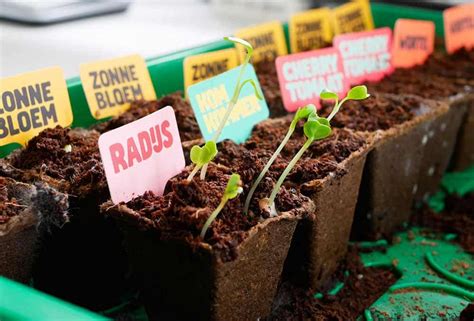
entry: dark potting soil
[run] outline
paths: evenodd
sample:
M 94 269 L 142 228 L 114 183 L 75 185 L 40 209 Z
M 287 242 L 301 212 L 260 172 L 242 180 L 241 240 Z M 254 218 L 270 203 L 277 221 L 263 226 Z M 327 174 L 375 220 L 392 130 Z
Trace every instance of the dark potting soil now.
M 461 197 L 455 194 L 448 195 L 445 200 L 445 207 L 443 211 L 438 214 L 425 205 L 412 216 L 412 224 L 429 228 L 437 232 L 454 233 L 458 235 L 456 239 L 467 252 L 474 254 L 474 192 Z
M 345 103 L 330 123 L 335 127 L 346 128 L 359 131 L 367 131 L 386 130 L 411 120 L 416 116 L 421 113 L 424 109 L 422 101 L 418 98 L 411 96 L 401 96 L 383 95 L 376 94 L 363 101 L 349 101 Z M 324 102 L 321 114 L 327 116 L 331 111 L 334 105 Z
M 323 298 L 319 299 L 314 298 L 315 291 L 311 289 L 305 289 L 296 287 L 288 282 L 281 285 L 273 305 L 272 313 L 265 321 L 311 320 L 324 321 L 328 320 L 347 321 L 355 320 L 383 294 L 387 291 L 390 286 L 396 282 L 397 278 L 396 274 L 389 270 L 385 269 L 364 267 L 355 248 L 351 247 L 347 255 L 336 274 L 332 284 L 337 280 L 344 282 L 344 287 L 335 295 L 330 295 L 326 293 Z M 348 273 L 348 277 L 343 276 Z
M 444 99 L 459 94 L 474 91 L 474 51 L 468 51 L 463 49 L 451 55 L 444 53 L 436 52 L 428 58 L 425 64 L 408 69 L 396 69 L 394 73 L 385 78 L 381 82 L 369 84 L 369 92 L 379 92 L 397 94 L 411 94 L 420 96 L 429 99 Z
M 40 134 L 29 141 L 27 147 L 11 155 L 7 160 L 13 167 L 22 170 L 11 174 L 21 181 L 34 181 L 43 179 L 50 184 L 51 180 L 47 176 L 59 181 L 53 184 L 60 191 L 72 195 L 76 198 L 85 198 L 92 195 L 96 198 L 105 201 L 109 196 L 104 170 L 102 165 L 97 143 L 99 136 L 99 132 L 87 130 L 63 128 L 59 127 L 44 130 Z
M 166 106 L 172 106 L 175 112 L 178 126 L 180 131 L 181 141 L 187 141 L 203 137 L 202 136 L 191 106 L 188 101 L 182 98 L 181 93 L 177 92 L 172 94 L 165 96 L 158 100 L 146 101 L 143 100 L 132 102 L 130 108 L 124 113 L 105 122 L 93 126 L 93 128 L 102 133 L 112 130 L 146 116 Z
M 14 181 L 4 177 L 0 177 L 0 224 L 7 223 L 11 217 L 18 215 L 23 211 L 27 204 L 22 204 L 21 201 L 16 199 L 12 193 L 10 189 L 10 184 Z
M 460 316 L 459 321 L 470 321 L 474 320 L 474 303 L 470 303 L 461 313 Z
M 474 84 L 474 50 L 461 49 L 451 55 L 443 52 L 436 52 L 430 56 L 421 68 L 426 74 L 435 75 L 452 79 L 466 80 L 469 83 Z
M 266 101 L 270 111 L 270 117 L 273 118 L 277 117 L 284 116 L 288 113 L 284 107 L 281 94 L 275 63 L 274 61 L 263 61 L 254 65 L 257 73 L 258 79 L 264 95 Z
M 151 191 L 130 201 L 125 205 L 138 212 L 140 217 L 124 214 L 124 218 L 130 223 L 137 223 L 141 228 L 156 230 L 161 239 L 175 239 L 184 240 L 197 248 L 203 240 L 200 236 L 200 232 L 206 220 L 219 204 L 229 178 L 232 172 L 245 173 L 242 177 L 244 190 L 248 191 L 249 185 L 264 166 L 264 160 L 255 156 L 252 163 L 241 159 L 237 160 L 232 170 L 224 166 L 211 163 L 208 169 L 206 179 L 201 181 L 197 176 L 190 183 L 186 179 L 190 171 L 190 167 L 169 181 L 164 196 L 156 196 Z M 211 245 L 223 261 L 230 261 L 236 258 L 236 248 L 246 237 L 250 229 L 269 216 L 267 212 L 254 203 L 251 207 L 248 215 L 243 215 L 243 208 L 246 192 L 234 199 L 229 200 L 217 218 L 207 231 L 205 242 Z M 283 187 L 277 197 L 275 203 L 278 210 L 282 212 L 300 208 L 308 199 L 291 189 L 287 189 Z M 266 180 L 256 192 L 254 198 L 259 199 L 268 197 L 274 184 L 273 180 Z M 153 221 L 144 223 L 139 218 L 145 217 Z M 252 180 L 246 180 L 247 176 Z

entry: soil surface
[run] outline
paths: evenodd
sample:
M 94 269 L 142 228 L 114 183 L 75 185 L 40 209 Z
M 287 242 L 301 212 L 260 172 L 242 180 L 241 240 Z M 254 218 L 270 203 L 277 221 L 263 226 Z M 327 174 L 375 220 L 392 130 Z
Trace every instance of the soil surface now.
M 93 126 L 93 128 L 102 133 L 106 132 L 132 122 L 148 115 L 166 106 L 172 106 L 175 112 L 180 135 L 182 141 L 186 141 L 201 138 L 202 136 L 191 106 L 187 100 L 183 99 L 180 92 L 178 92 L 165 96 L 159 100 L 145 101 L 144 100 L 132 102 L 130 108 L 125 112 L 119 116 L 115 117 L 108 121 Z
M 255 162 L 248 162 L 248 160 L 237 159 L 233 169 L 211 163 L 208 169 L 206 179 L 201 181 L 197 176 L 190 183 L 186 179 L 189 173 L 189 168 L 169 181 L 164 196 L 157 196 L 150 192 L 138 197 L 127 203 L 128 207 L 138 212 L 141 217 L 145 217 L 151 220 L 143 224 L 139 217 L 123 214 L 125 219 L 134 224 L 139 224 L 143 228 L 157 230 L 161 239 L 184 239 L 197 248 L 202 240 L 199 234 L 205 222 L 220 202 L 229 178 L 232 172 L 247 173 L 241 178 L 248 177 L 254 178 L 264 166 L 264 160 L 250 155 L 248 159 L 252 158 Z M 253 202 L 248 215 L 243 215 L 243 207 L 246 193 L 242 194 L 236 198 L 229 200 L 207 232 L 205 240 L 220 256 L 223 261 L 233 260 L 237 254 L 234 249 L 246 238 L 248 230 L 270 215 Z M 290 190 L 283 187 L 279 193 L 275 202 L 277 210 L 284 212 L 302 207 L 309 200 L 294 190 Z M 272 180 L 265 180 L 257 190 L 254 199 L 261 199 L 269 196 L 274 183 Z M 249 188 L 249 180 L 244 180 L 243 184 L 244 190 Z M 306 215 L 305 211 L 301 211 L 300 215 Z
M 454 233 L 458 235 L 457 240 L 464 249 L 469 253 L 474 254 L 474 193 L 471 193 L 462 197 L 460 197 L 454 194 L 446 196 L 445 205 L 445 209 L 440 213 L 435 212 L 425 205 L 422 209 L 413 215 L 412 222 L 415 225 L 427 227 L 436 231 L 446 233 Z
M 444 53 L 436 52 L 427 60 L 425 64 L 408 69 L 396 69 L 394 73 L 377 83 L 373 83 L 368 86 L 370 93 L 379 92 L 397 94 L 412 94 L 431 99 L 444 99 L 462 93 L 470 92 L 474 91 L 474 51 L 461 50 L 452 55 L 448 55 Z
M 422 103 L 420 99 L 412 96 L 406 97 L 387 95 L 382 95 L 376 94 L 363 101 L 349 101 L 344 104 L 331 122 L 332 127 L 347 128 L 359 131 L 367 131 L 386 130 L 398 125 L 406 122 L 412 119 L 422 111 Z M 321 114 L 327 116 L 333 110 L 333 105 L 323 101 Z
M 260 85 L 262 89 L 264 96 L 270 111 L 270 117 L 273 118 L 277 117 L 284 116 L 288 113 L 284 107 L 281 94 L 275 63 L 274 61 L 264 61 L 255 65 L 255 67 Z
M 425 73 L 438 75 L 443 77 L 452 78 L 463 79 L 472 84 L 474 84 L 474 50 L 469 51 L 465 49 L 462 49 L 452 54 L 448 54 L 443 52 L 436 52 L 430 56 L 421 68 Z
M 24 170 L 12 175 L 19 175 L 18 180 L 31 182 L 42 179 L 47 182 L 52 182 L 48 177 L 58 181 L 52 184 L 62 192 L 66 192 L 78 198 L 84 198 L 92 194 L 104 201 L 108 198 L 108 189 L 97 143 L 99 136 L 99 132 L 88 130 L 63 128 L 59 127 L 47 129 L 29 141 L 27 147 L 14 153 L 5 160 L 17 169 Z
M 324 321 L 328 320 L 347 321 L 355 320 L 393 284 L 396 282 L 397 278 L 396 274 L 389 270 L 377 268 L 370 268 L 364 267 L 361 261 L 356 249 L 351 247 L 345 259 L 336 274 L 336 280 L 344 280 L 344 287 L 335 295 L 326 295 L 321 299 L 314 298 L 315 291 L 311 289 L 307 289 L 297 288 L 290 284 L 282 284 L 274 302 L 273 311 L 266 321 L 291 320 L 313 320 Z M 346 278 L 344 275 L 346 271 L 350 273 Z

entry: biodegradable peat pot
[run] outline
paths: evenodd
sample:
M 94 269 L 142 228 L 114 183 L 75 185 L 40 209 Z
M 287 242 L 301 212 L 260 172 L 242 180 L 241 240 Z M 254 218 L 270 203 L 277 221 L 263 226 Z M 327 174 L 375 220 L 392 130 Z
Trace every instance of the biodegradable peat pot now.
M 293 234 L 299 219 L 303 216 L 314 211 L 314 204 L 307 198 L 301 195 L 301 206 L 282 213 L 275 217 L 257 220 L 249 230 L 228 230 L 227 226 L 234 226 L 232 221 L 244 222 L 248 220 L 248 216 L 234 213 L 243 203 L 243 199 L 237 198 L 228 202 L 224 210 L 212 224 L 205 240 L 221 239 L 218 243 L 213 244 L 198 237 L 203 221 L 209 216 L 211 209 L 207 206 L 220 198 L 215 189 L 204 197 L 200 196 L 205 190 L 218 186 L 223 187 L 226 180 L 215 177 L 219 170 L 213 164 L 209 169 L 206 181 L 195 180 L 190 183 L 184 183 L 184 179 L 173 179 L 175 183 L 171 183 L 173 191 L 160 197 L 147 194 L 128 203 L 114 205 L 110 202 L 101 205 L 104 214 L 117 220 L 124 231 L 125 242 L 133 272 L 140 283 L 143 298 L 147 312 L 151 320 L 256 320 L 269 314 Z M 186 218 L 174 225 L 167 225 L 172 220 Z M 176 194 L 175 189 L 183 189 L 187 192 Z M 216 234 L 215 229 L 221 230 L 224 234 Z M 166 212 L 158 211 L 161 206 Z M 181 197 L 188 194 L 187 200 Z M 191 195 L 195 191 L 200 195 Z M 136 205 L 141 209 L 133 209 Z
M 316 205 L 315 215 L 299 222 L 291 248 L 287 265 L 288 269 L 294 269 L 300 266 L 304 268 L 303 273 L 307 273 L 309 285 L 315 289 L 322 287 L 336 271 L 341 261 L 346 256 L 363 170 L 367 155 L 371 146 L 364 146 L 358 151 L 352 153 L 348 158 L 338 165 L 338 169 L 323 179 L 314 180 L 301 185 L 301 192 L 311 198 Z M 297 257 L 303 253 L 302 262 Z
M 341 260 L 346 254 L 366 156 L 372 146 L 367 134 L 354 132 L 350 130 L 335 128 L 331 136 L 323 140 L 314 142 L 299 161 L 288 177 L 286 185 L 297 189 L 315 203 L 316 207 L 314 214 L 302 220 L 298 224 L 285 267 L 284 277 L 305 286 L 309 285 L 313 288 L 319 288 L 327 283 L 336 270 Z M 274 150 L 284 137 L 292 118 L 288 116 L 283 118 L 267 120 L 257 125 L 253 132 L 252 136 L 245 145 L 249 149 L 256 151 L 263 156 L 266 150 Z M 302 126 L 298 126 L 272 168 L 282 171 L 288 162 L 304 143 L 306 139 L 302 131 Z M 233 155 L 229 155 L 230 163 Z
M 34 185 L 18 182 L 10 178 L 0 176 L 0 275 L 24 283 L 29 283 L 31 279 L 34 262 L 37 257 L 38 239 L 39 235 L 38 230 L 40 230 L 46 221 L 53 220 L 58 223 L 64 223 L 63 216 L 68 204 L 67 196 L 41 183 Z M 41 207 L 41 203 L 48 203 L 50 208 L 54 208 L 54 212 L 50 212 L 47 208 Z
M 424 162 L 428 149 L 423 145 L 423 141 L 429 133 L 433 123 L 441 116 L 447 114 L 448 108 L 446 104 L 435 104 L 434 102 L 420 101 L 422 109 L 418 110 L 419 114 L 411 120 L 396 126 L 381 133 L 376 133 L 376 142 L 373 150 L 369 153 L 364 171 L 360 194 L 356 211 L 355 235 L 359 238 L 378 239 L 391 236 L 403 223 L 408 222 L 419 183 L 420 172 L 424 171 L 427 166 Z
M 42 291 L 91 309 L 106 309 L 119 303 L 121 294 L 127 289 L 126 276 L 128 272 L 128 264 L 122 245 L 121 235 L 113 220 L 106 220 L 100 213 L 99 206 L 109 198 L 109 193 L 97 146 L 98 132 L 80 129 L 57 128 L 47 129 L 31 140 L 26 148 L 14 152 L 5 159 L 0 160 L 0 174 L 23 182 L 40 184 L 51 187 L 69 197 L 64 216 L 58 216 L 56 205 L 51 203 L 49 198 L 38 198 L 36 204 L 42 211 L 40 235 L 33 275 L 35 287 Z M 59 222 L 58 219 L 67 219 L 67 223 Z
M 461 124 L 466 121 L 466 110 L 474 103 L 471 96 L 460 94 L 442 101 L 449 106 L 446 113 L 439 113 L 430 123 L 427 133 L 422 138 L 422 143 L 423 155 L 420 167 L 420 171 L 416 190 L 415 199 L 418 201 L 426 201 L 429 196 L 437 191 L 442 178 L 450 163 L 456 146 L 466 141 L 467 137 L 460 133 Z M 469 155 L 464 148 L 459 148 L 462 157 Z M 471 135 L 470 143 L 474 146 Z M 433 100 L 430 104 L 437 104 Z M 469 142 L 465 147 L 469 148 Z
M 461 171 L 465 169 L 474 164 L 474 94 L 471 94 L 465 99 L 468 100 L 462 103 L 466 105 L 466 112 L 464 117 L 462 120 L 457 138 L 457 141 L 451 165 L 453 171 Z
M 32 197 L 36 192 L 36 188 L 31 185 L 17 182 L 11 178 L 0 177 L 0 264 L 0 275 L 14 280 L 19 282 L 26 283 L 30 281 L 35 253 L 37 238 L 38 234 L 36 229 L 39 219 L 32 206 Z
M 394 95 L 378 94 L 362 102 L 348 102 L 334 118 L 332 124 L 336 127 L 345 127 L 372 135 L 374 145 L 367 157 L 356 209 L 356 217 L 353 230 L 353 237 L 360 239 L 377 239 L 383 237 L 390 236 L 399 225 L 408 220 L 417 184 L 424 151 L 421 147 L 423 136 L 428 133 L 432 121 L 441 115 L 446 113 L 448 109 L 446 104 L 436 103 L 413 96 L 405 96 L 399 97 Z M 326 106 L 323 112 L 328 112 Z
M 431 193 L 435 192 L 442 176 L 449 164 L 454 152 L 454 158 L 451 166 L 460 169 L 470 162 L 469 156 L 474 160 L 474 145 L 469 135 L 474 129 L 469 127 L 469 118 L 465 113 L 474 103 L 474 97 L 472 93 L 474 89 L 474 83 L 472 79 L 472 70 L 474 70 L 474 63 L 467 58 L 468 53 L 460 52 L 452 56 L 437 53 L 430 57 L 425 64 L 409 69 L 397 69 L 394 73 L 377 83 L 369 84 L 369 92 L 389 93 L 401 95 L 416 95 L 426 99 L 440 101 L 449 105 L 450 110 L 448 114 L 441 117 L 433 122 L 427 136 L 424 139 L 425 156 L 423 158 L 415 198 L 420 201 L 425 198 Z

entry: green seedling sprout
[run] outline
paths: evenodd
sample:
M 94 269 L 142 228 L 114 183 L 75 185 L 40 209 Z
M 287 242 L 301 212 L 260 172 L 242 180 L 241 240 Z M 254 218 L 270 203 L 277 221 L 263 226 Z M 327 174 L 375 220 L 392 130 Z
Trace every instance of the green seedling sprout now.
M 283 183 L 287 176 L 304 153 L 315 140 L 321 140 L 331 135 L 332 131 L 330 124 L 330 122 L 339 110 L 344 102 L 351 100 L 362 100 L 367 98 L 370 96 L 367 92 L 366 86 L 357 86 L 351 89 L 350 89 L 346 97 L 339 102 L 337 94 L 327 90 L 323 90 L 320 95 L 320 98 L 324 100 L 335 100 L 335 104 L 329 116 L 326 118 L 318 116 L 316 112 L 310 115 L 304 125 L 304 133 L 307 139 L 301 148 L 292 159 L 279 178 L 268 200 L 266 205 L 269 207 L 271 216 L 275 216 L 277 214 L 274 201 Z
M 203 147 L 196 146 L 198 145 L 193 146 L 190 152 L 190 159 L 195 165 L 192 171 L 186 180 L 191 181 L 195 175 L 204 165 L 209 163 L 217 154 L 217 147 L 215 141 L 207 141 Z
M 231 42 L 235 44 L 239 44 L 245 47 L 247 51 L 247 53 L 243 63 L 241 66 L 234 91 L 231 99 L 228 104 L 225 114 L 221 121 L 217 130 L 212 137 L 211 141 L 216 142 L 220 136 L 224 127 L 228 120 L 234 108 L 238 101 L 239 96 L 243 88 L 246 84 L 250 84 L 253 88 L 256 96 L 259 100 L 263 100 L 263 96 L 257 88 L 256 82 L 252 79 L 247 79 L 243 81 L 242 80 L 244 73 L 253 53 L 253 48 L 250 43 L 242 39 L 234 37 L 225 37 L 224 39 Z M 207 169 L 209 162 L 214 158 L 211 158 L 208 162 L 203 165 L 200 176 L 201 179 L 204 180 L 206 175 Z
M 242 191 L 240 175 L 233 173 L 229 179 L 223 195 L 220 203 L 217 208 L 213 211 L 205 223 L 201 231 L 200 237 L 204 239 L 206 233 L 209 227 L 219 214 L 226 204 L 228 200 L 233 199 L 239 195 Z
M 314 105 L 311 104 L 298 109 L 290 125 L 287 133 L 284 138 L 267 163 L 251 187 L 247 196 L 244 207 L 244 213 L 248 214 L 251 199 L 256 189 L 268 171 L 271 166 L 274 162 L 286 144 L 295 130 L 297 125 L 299 121 L 303 119 L 307 119 L 311 115 L 316 113 L 316 109 Z

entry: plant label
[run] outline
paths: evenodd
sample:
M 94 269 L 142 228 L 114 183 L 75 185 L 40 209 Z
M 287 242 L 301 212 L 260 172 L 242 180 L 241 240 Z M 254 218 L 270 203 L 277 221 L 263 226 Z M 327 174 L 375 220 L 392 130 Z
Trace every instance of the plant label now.
M 290 112 L 294 112 L 300 107 L 310 104 L 320 105 L 319 96 L 322 90 L 325 89 L 335 92 L 342 97 L 349 90 L 349 85 L 345 77 L 340 53 L 333 47 L 278 57 L 276 61 L 277 70 L 280 87 L 285 108 Z
M 145 117 L 103 134 L 99 138 L 99 148 L 105 171 L 112 200 L 115 203 L 126 202 L 137 196 L 141 195 L 147 191 L 151 191 L 158 195 L 162 195 L 166 184 L 168 180 L 182 171 L 185 166 L 185 161 L 174 111 L 170 105 Z
M 339 6 L 332 10 L 332 17 L 334 33 L 337 35 L 346 33 L 366 31 L 374 29 L 374 24 L 371 12 L 369 0 L 355 0 Z
M 424 63 L 434 49 L 435 26 L 433 22 L 429 21 L 405 19 L 398 19 L 395 24 L 393 40 L 392 61 L 394 67 L 409 68 Z
M 73 115 L 71 107 L 66 83 L 62 69 L 58 66 L 1 79 L 0 82 L 0 147 L 12 143 L 20 144 L 24 146 L 29 140 L 46 128 L 52 128 L 58 126 L 67 127 L 73 122 Z
M 345 76 L 347 78 L 350 85 L 357 85 L 367 81 L 377 81 L 383 78 L 384 76 L 393 72 L 393 67 L 391 61 L 391 50 L 392 32 L 390 28 L 381 28 L 370 31 L 347 34 L 339 35 L 334 38 L 334 47 L 337 48 L 342 58 Z
M 443 14 L 445 38 L 445 44 L 447 52 L 451 54 L 462 48 L 470 49 L 474 48 L 474 3 L 455 6 L 444 10 Z
M 267 23 L 238 30 L 235 35 L 237 37 L 248 41 L 254 49 L 252 60 L 253 63 L 257 63 L 263 61 L 274 61 L 277 56 L 284 55 L 288 53 L 284 34 L 282 24 L 277 21 Z M 246 48 L 239 44 L 236 44 L 241 62 L 245 59 L 246 53 Z
M 241 66 L 239 66 L 219 75 L 193 85 L 188 88 L 188 96 L 193 109 L 202 134 L 206 141 L 211 140 L 218 129 L 221 121 L 224 117 L 235 88 L 238 76 L 241 70 Z M 237 143 L 242 143 L 250 136 L 253 126 L 265 119 L 269 117 L 269 111 L 265 100 L 259 100 L 255 94 L 254 88 L 250 84 L 246 84 L 240 93 L 238 101 L 233 109 L 227 122 L 217 142 L 221 141 L 225 139 L 230 139 Z M 255 71 L 252 65 L 247 65 L 242 80 L 250 79 L 254 80 L 257 85 L 257 91 L 261 91 Z
M 91 114 L 96 120 L 119 115 L 124 112 L 129 108 L 132 101 L 141 100 L 151 100 L 156 99 L 156 95 L 153 86 L 145 61 L 140 55 L 134 55 L 102 61 L 83 64 L 80 67 L 80 77 Z
M 292 53 L 304 52 L 306 51 L 313 50 L 325 47 L 332 42 L 332 30 L 330 20 L 331 13 L 329 8 L 319 8 L 298 13 L 292 16 L 289 23 L 290 47 Z
M 229 49 L 226 49 L 202 54 L 186 57 L 183 63 L 184 75 L 185 89 L 194 84 L 220 74 L 233 68 L 238 66 L 238 58 L 237 51 L 234 47 Z

